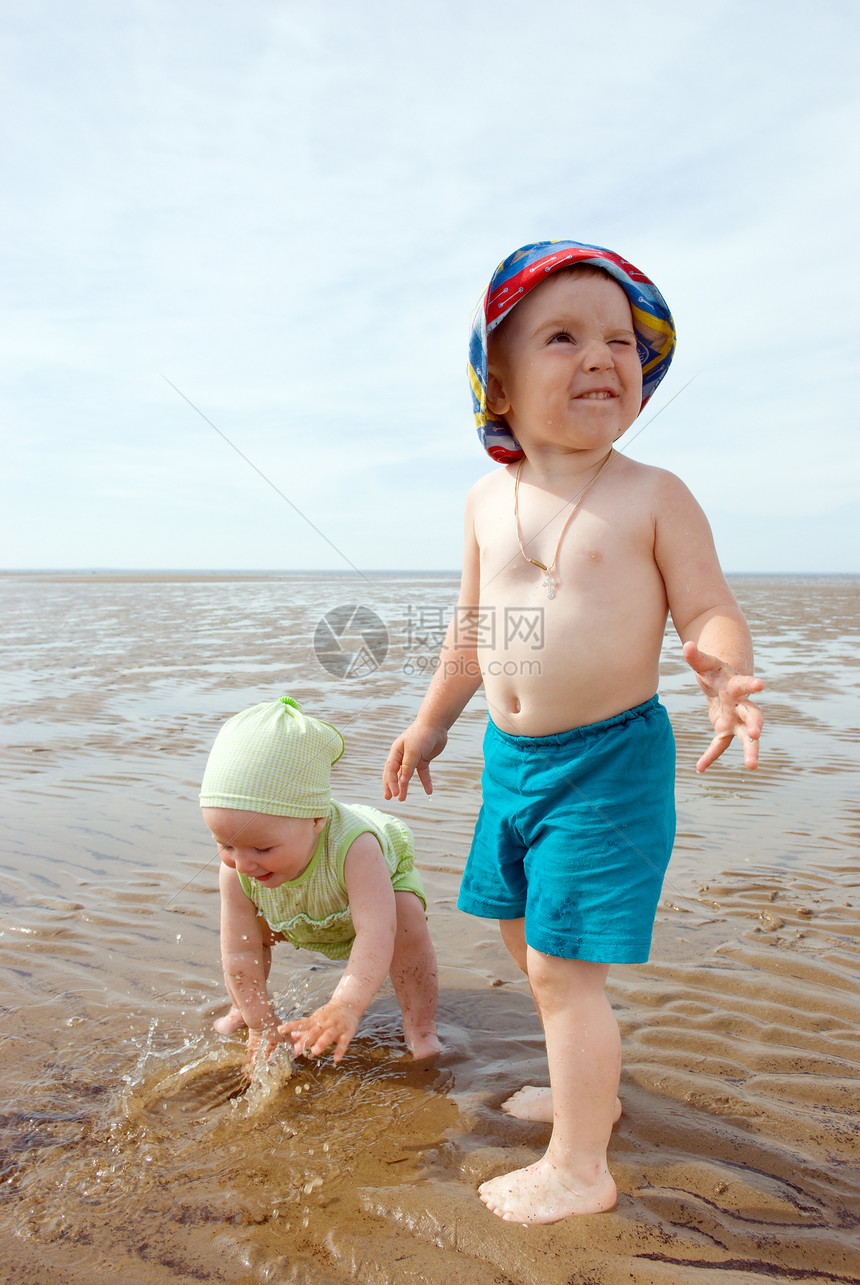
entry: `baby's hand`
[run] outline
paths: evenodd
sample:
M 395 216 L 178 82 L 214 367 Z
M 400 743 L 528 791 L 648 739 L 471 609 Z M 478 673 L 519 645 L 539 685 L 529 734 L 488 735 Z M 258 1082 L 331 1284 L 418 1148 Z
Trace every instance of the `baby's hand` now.
M 280 1036 L 292 1038 L 295 1056 L 299 1056 L 308 1053 L 312 1056 L 318 1056 L 334 1043 L 335 1047 L 333 1058 L 335 1064 L 341 1060 L 358 1027 L 359 1017 L 350 1007 L 330 1001 L 308 1017 L 294 1020 L 282 1024 L 278 1029 Z
M 276 1027 L 267 1027 L 248 1030 L 246 1059 L 245 1064 L 246 1070 L 250 1071 L 259 1058 L 268 1059 L 281 1042 L 285 1042 L 280 1028 Z

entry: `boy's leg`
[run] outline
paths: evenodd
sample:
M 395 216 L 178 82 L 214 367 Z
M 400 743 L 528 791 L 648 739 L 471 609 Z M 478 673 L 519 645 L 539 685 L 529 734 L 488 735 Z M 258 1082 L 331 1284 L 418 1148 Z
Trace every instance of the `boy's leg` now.
M 532 1223 L 552 1222 L 575 1213 L 594 1213 L 614 1207 L 617 1191 L 607 1166 L 606 1152 L 617 1109 L 617 1091 L 620 1073 L 620 1034 L 604 989 L 609 965 L 552 957 L 529 948 L 527 957 L 529 981 L 545 1033 L 552 1091 L 553 1133 L 546 1153 L 536 1164 L 483 1183 L 479 1194 L 490 1209 L 505 1220 Z
M 550 1088 L 531 1085 L 525 1085 L 501 1104 L 502 1110 L 519 1119 L 552 1124 L 553 1119 L 552 1093 Z M 503 942 L 513 960 L 524 974 L 528 975 L 527 954 L 527 946 L 525 938 L 525 918 L 518 918 L 510 920 L 500 920 L 499 925 Z
M 528 1121 L 552 1124 L 554 1119 L 551 1088 L 543 1086 L 525 1085 L 501 1104 L 502 1110 L 516 1118 Z M 503 942 L 515 963 L 528 975 L 528 950 L 525 938 L 525 918 L 510 920 L 500 920 L 499 924 Z M 616 1122 L 622 1113 L 621 1101 L 616 1098 L 613 1117 Z
M 524 974 L 528 975 L 527 950 L 525 935 L 525 918 L 498 921 L 503 942 L 511 957 Z
M 390 976 L 401 1009 L 405 1042 L 416 1059 L 432 1056 L 440 1051 L 441 1045 L 437 1035 L 435 1020 L 438 998 L 438 976 L 435 952 L 430 938 L 423 907 L 418 895 L 409 891 L 395 891 L 397 920 L 396 933 Z
M 213 1029 L 220 1034 L 229 1035 L 243 1028 L 245 1024 L 232 989 L 230 979 L 225 975 L 225 984 L 232 1007 L 226 1015 L 216 1020 L 213 1024 Z M 270 973 L 272 960 L 272 945 L 275 940 L 283 940 L 282 933 L 274 934 L 267 921 L 258 915 L 256 920 L 260 933 L 260 946 L 264 967 L 264 974 L 267 982 Z

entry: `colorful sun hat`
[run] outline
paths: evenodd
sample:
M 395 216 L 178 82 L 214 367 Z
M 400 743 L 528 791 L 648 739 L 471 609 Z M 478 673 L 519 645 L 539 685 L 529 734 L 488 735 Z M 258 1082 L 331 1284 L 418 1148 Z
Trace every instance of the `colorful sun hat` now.
M 643 392 L 640 413 L 666 373 L 673 355 L 676 341 L 674 322 L 664 298 L 650 279 L 622 257 L 605 248 L 571 241 L 553 241 L 525 245 L 503 260 L 494 273 L 473 317 L 469 348 L 469 373 L 475 419 L 479 438 L 491 458 L 502 463 L 516 462 L 524 455 L 506 422 L 493 418 L 487 407 L 488 335 L 525 295 L 554 271 L 580 264 L 592 263 L 603 269 L 621 285 L 630 301 L 643 375 Z
M 289 696 L 276 701 L 258 704 L 230 718 L 221 728 L 214 742 L 205 770 L 199 798 L 200 806 L 252 811 L 272 815 L 308 818 L 329 815 L 331 802 L 330 770 L 344 752 L 344 739 L 333 726 L 303 714 L 300 705 Z

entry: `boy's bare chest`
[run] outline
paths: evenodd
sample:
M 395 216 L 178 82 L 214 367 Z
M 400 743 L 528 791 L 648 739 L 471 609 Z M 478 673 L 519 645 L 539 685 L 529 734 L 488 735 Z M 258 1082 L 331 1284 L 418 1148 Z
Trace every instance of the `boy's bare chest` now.
M 503 494 L 489 499 L 476 513 L 475 532 L 480 555 L 482 597 L 499 600 L 513 596 L 549 597 L 550 581 L 556 582 L 552 592 L 560 594 L 565 586 L 581 595 L 612 593 L 653 565 L 654 534 L 649 512 L 638 502 L 616 503 L 614 493 L 594 498 L 582 509 L 553 496 L 540 497 L 540 502 L 522 503 L 515 515 L 511 495 L 505 504 Z

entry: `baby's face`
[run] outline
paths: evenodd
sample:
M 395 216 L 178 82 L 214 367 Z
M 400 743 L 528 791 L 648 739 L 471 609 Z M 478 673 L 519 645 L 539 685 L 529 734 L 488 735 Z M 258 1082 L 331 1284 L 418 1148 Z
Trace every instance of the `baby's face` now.
M 641 409 L 642 373 L 630 306 L 624 290 L 605 274 L 578 275 L 563 272 L 550 277 L 514 308 L 491 346 L 487 402 L 494 414 L 502 414 L 527 454 L 532 446 L 547 445 L 566 450 L 607 449 L 631 424 Z
M 276 888 L 299 877 L 307 867 L 313 857 L 319 835 L 325 827 L 326 818 L 305 818 L 274 816 L 248 811 L 203 807 L 202 812 L 204 821 L 215 839 L 222 862 L 242 875 L 250 876 L 267 888 Z

